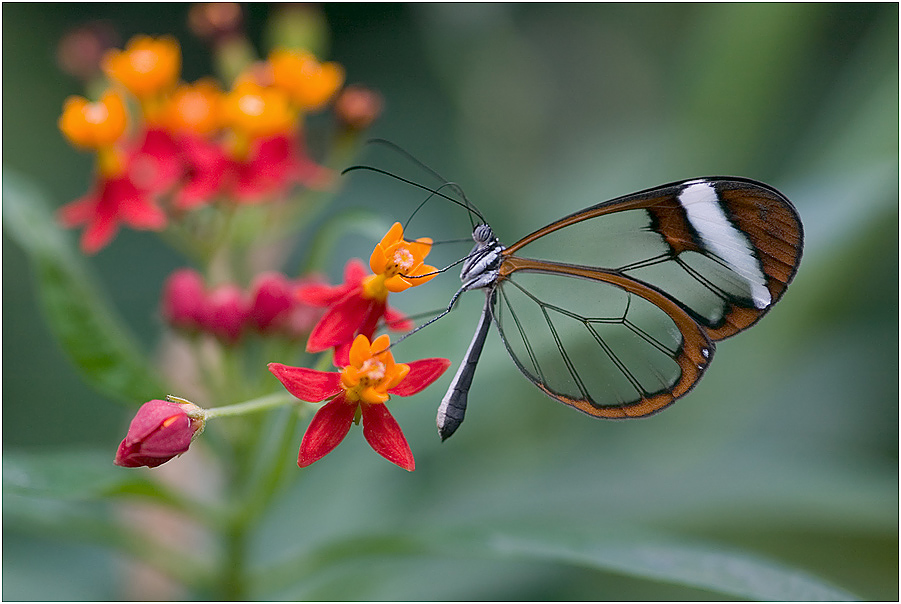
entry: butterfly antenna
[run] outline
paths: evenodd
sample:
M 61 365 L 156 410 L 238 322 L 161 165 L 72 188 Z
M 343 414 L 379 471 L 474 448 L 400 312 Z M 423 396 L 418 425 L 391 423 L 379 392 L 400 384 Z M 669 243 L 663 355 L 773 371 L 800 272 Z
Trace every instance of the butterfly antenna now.
M 464 202 L 453 198 L 437 190 L 422 184 L 400 176 L 391 172 L 373 166 L 365 165 L 355 165 L 344 169 L 341 173 L 343 175 L 353 171 L 364 170 L 384 175 L 431 193 L 432 195 L 440 197 L 465 209 L 471 214 L 475 214 L 484 223 L 484 218 L 468 201 Z
M 460 185 L 447 179 L 434 169 L 417 158 L 411 153 L 397 144 L 382 138 L 371 138 L 366 141 L 366 144 L 380 145 L 388 148 L 411 162 L 443 183 L 439 189 L 446 186 L 450 188 L 458 195 L 462 198 L 467 209 L 471 212 L 470 217 L 471 226 L 474 230 L 475 224 L 472 220 L 472 214 L 475 214 L 484 224 L 484 219 L 473 203 L 468 198 Z

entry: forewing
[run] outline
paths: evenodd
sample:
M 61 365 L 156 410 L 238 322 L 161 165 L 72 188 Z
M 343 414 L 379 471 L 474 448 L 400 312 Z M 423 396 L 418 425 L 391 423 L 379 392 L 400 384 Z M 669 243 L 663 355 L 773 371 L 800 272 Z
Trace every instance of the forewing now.
M 803 239 L 801 223 L 792 204 L 776 190 L 764 184 L 744 179 L 711 177 L 670 184 L 602 203 L 564 218 L 525 237 L 505 250 L 507 257 L 517 256 L 606 270 L 637 281 L 666 294 L 703 327 L 712 340 L 724 339 L 754 324 L 778 300 L 793 277 L 800 261 Z
M 505 274 L 493 292 L 492 309 L 493 317 L 508 351 L 520 370 L 545 393 L 562 402 L 599 417 L 620 418 L 644 416 L 660 410 L 688 391 L 701 376 L 712 358 L 714 347 L 703 331 L 680 307 L 658 291 L 613 274 L 514 259 L 505 262 Z

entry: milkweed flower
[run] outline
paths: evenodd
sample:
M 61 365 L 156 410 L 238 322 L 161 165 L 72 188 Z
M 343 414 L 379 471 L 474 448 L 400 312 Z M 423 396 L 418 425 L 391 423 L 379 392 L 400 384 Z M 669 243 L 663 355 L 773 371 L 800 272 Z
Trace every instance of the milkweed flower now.
M 125 467 L 156 467 L 187 451 L 193 439 L 202 431 L 204 424 L 204 410 L 191 403 L 182 403 L 159 400 L 151 400 L 141 406 L 131 422 L 126 436 L 119 445 L 114 464 Z
M 439 358 L 424 359 L 405 364 L 396 363 L 389 349 L 391 339 L 385 334 L 371 342 L 365 335 L 356 337 L 350 349 L 348 362 L 341 372 L 326 372 L 274 363 L 269 364 L 269 369 L 292 395 L 307 402 L 319 402 L 330 399 L 315 415 L 303 437 L 298 457 L 298 466 L 306 467 L 332 451 L 346 437 L 352 423 L 362 420 L 364 437 L 375 451 L 393 463 L 409 471 L 415 470 L 415 463 L 411 450 L 399 426 L 385 405 L 391 395 L 408 396 L 418 393 L 439 378 L 450 365 L 450 360 Z
M 380 320 L 384 320 L 391 329 L 408 330 L 413 326 L 399 313 L 387 307 L 387 299 L 390 292 L 399 292 L 431 280 L 436 274 L 436 268 L 423 263 L 431 248 L 432 240 L 424 237 L 411 242 L 403 239 L 403 226 L 399 223 L 395 223 L 375 248 L 370 258 L 370 268 L 373 274 L 367 276 L 365 270 L 359 261 L 349 261 L 345 268 L 345 281 L 343 285 L 330 288 L 321 286 L 302 288 L 297 295 L 312 305 L 328 306 L 326 313 L 313 329 L 307 344 L 308 352 L 318 352 L 336 346 L 336 362 L 343 363 L 346 359 L 347 348 L 358 334 L 371 338 Z
M 276 49 L 269 55 L 268 62 L 270 67 L 273 86 L 285 91 L 294 105 L 304 111 L 315 111 L 324 107 L 336 94 L 344 82 L 345 74 L 342 66 L 334 62 L 320 63 L 312 53 L 299 50 Z
M 120 146 L 127 128 L 127 114 L 124 101 L 117 91 L 107 91 L 96 103 L 75 95 L 65 101 L 63 111 L 58 123 L 61 132 L 75 147 L 97 151 L 97 179 L 91 193 L 60 208 L 57 216 L 65 227 L 86 226 L 81 238 L 81 248 L 86 253 L 94 253 L 106 245 L 114 237 L 120 223 L 124 223 L 134 228 L 156 230 L 166 227 L 167 216 L 153 199 L 132 180 L 129 169 L 130 155 Z
M 176 87 L 181 69 L 181 51 L 177 40 L 171 36 L 164 36 L 156 38 L 139 34 L 131 39 L 124 50 L 112 49 L 104 57 L 102 63 L 103 72 L 113 81 L 123 86 L 139 100 L 146 120 L 152 123 L 157 121 L 166 94 Z

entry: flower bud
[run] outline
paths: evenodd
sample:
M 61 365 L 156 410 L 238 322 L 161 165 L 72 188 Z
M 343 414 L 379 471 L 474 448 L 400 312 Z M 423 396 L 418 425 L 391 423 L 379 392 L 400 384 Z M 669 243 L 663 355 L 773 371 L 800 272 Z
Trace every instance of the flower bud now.
M 130 425 L 126 436 L 119 446 L 114 463 L 124 467 L 156 467 L 187 451 L 194 436 L 202 430 L 204 422 L 202 409 L 190 403 L 179 403 L 160 400 L 152 400 L 142 405 Z
M 335 112 L 339 120 L 350 130 L 363 130 L 369 127 L 380 114 L 383 107 L 383 99 L 377 92 L 358 85 L 350 85 L 342 91 L 335 103 Z
M 101 61 L 105 52 L 119 44 L 119 35 L 109 22 L 101 21 L 92 21 L 69 30 L 60 40 L 57 49 L 57 62 L 60 68 L 68 74 L 87 82 L 101 74 Z
M 209 3 L 198 3 L 191 6 L 188 16 L 188 25 L 192 32 L 201 39 L 209 41 L 215 44 L 223 40 L 242 33 L 243 17 L 241 6 L 237 3 L 231 2 L 211 2 Z
M 252 302 L 250 313 L 250 319 L 255 328 L 261 331 L 266 331 L 279 326 L 293 305 L 292 288 L 288 280 L 284 275 L 274 272 L 268 272 L 260 275 L 256 278 L 252 286 L 250 295 Z
M 175 271 L 168 277 L 164 286 L 161 311 L 165 320 L 174 327 L 190 330 L 197 329 L 205 312 L 205 290 L 202 276 L 196 270 L 186 268 Z
M 211 291 L 208 296 L 204 315 L 201 322 L 203 328 L 227 343 L 234 343 L 239 339 L 249 318 L 249 306 L 242 291 L 236 284 L 223 284 Z

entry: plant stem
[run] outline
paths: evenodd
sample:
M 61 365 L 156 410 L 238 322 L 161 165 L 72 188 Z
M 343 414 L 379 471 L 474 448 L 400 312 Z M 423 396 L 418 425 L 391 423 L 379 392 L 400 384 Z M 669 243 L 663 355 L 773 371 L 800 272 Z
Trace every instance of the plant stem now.
M 285 405 L 297 401 L 294 397 L 284 391 L 272 394 L 240 403 L 208 409 L 205 412 L 206 419 L 217 417 L 226 417 L 239 415 L 261 411 Z

